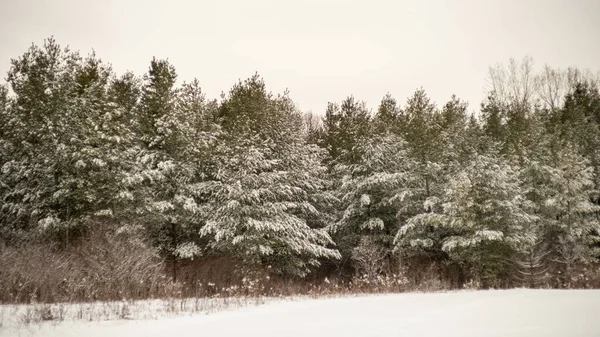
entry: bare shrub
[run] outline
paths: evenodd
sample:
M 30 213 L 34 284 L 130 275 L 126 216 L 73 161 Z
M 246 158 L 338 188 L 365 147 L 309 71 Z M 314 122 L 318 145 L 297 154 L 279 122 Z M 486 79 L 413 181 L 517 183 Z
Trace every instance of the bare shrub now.
M 581 289 L 596 289 L 600 288 L 600 264 L 596 263 L 588 263 L 586 264 L 579 264 L 570 268 L 568 275 L 563 271 L 565 270 L 559 268 L 554 274 L 556 286 L 560 288 Z
M 0 301 L 7 303 L 25 303 L 38 302 L 45 303 L 102 300 L 139 299 L 164 296 L 165 284 L 162 261 L 158 258 L 154 250 L 143 243 L 142 239 L 129 236 L 123 237 L 110 232 L 98 232 L 75 244 L 68 250 L 62 251 L 48 244 L 36 243 L 14 247 L 6 247 L 0 251 L 0 292 Z
M 398 259 L 400 273 L 408 279 L 407 290 L 420 291 L 433 291 L 453 289 L 461 289 L 467 280 L 469 275 L 465 271 L 464 266 L 439 256 L 435 257 L 424 255 L 416 255 L 418 256 L 404 257 L 401 261 Z
M 431 264 L 428 268 L 427 267 L 421 276 L 421 281 L 417 284 L 412 284 L 412 289 L 420 291 L 437 291 L 441 290 L 448 289 L 448 286 L 441 280 L 439 268 L 435 264 Z
M 36 317 L 34 312 L 36 308 L 32 307 L 27 307 L 23 313 L 19 316 L 20 322 L 25 325 L 27 325 L 35 322 L 39 322 L 40 321 L 36 321 Z
M 360 275 L 359 278 L 363 278 L 368 280 L 372 280 L 383 274 L 386 268 L 387 250 L 370 237 L 362 237 L 359 244 L 352 252 L 352 258 L 357 274 Z
M 247 265 L 240 261 L 227 256 L 218 256 L 214 257 L 207 257 L 202 259 L 190 260 L 180 262 L 179 279 L 181 290 L 181 296 L 186 297 L 207 297 L 254 296 L 266 295 L 273 286 L 275 279 L 268 268 Z
M 131 318 L 131 313 L 128 302 L 126 301 L 122 301 L 122 302 L 118 308 L 118 318 L 122 320 Z
M 55 316 L 50 305 L 45 304 L 40 306 L 36 307 L 37 315 L 41 321 L 51 321 L 55 319 Z
M 77 251 L 77 261 L 83 274 L 80 283 L 75 285 L 83 295 L 90 299 L 116 300 L 129 299 L 142 299 L 154 297 L 161 297 L 165 295 L 164 290 L 167 282 L 164 273 L 164 266 L 156 251 L 148 246 L 138 237 L 104 234 L 99 233 L 87 244 L 82 244 Z

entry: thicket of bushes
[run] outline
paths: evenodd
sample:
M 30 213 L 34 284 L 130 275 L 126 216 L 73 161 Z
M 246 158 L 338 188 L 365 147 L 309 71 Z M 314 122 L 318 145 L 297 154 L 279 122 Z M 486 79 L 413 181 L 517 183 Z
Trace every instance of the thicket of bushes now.
M 43 243 L 21 247 L 4 247 L 0 252 L 0 303 L 65 303 L 99 301 L 114 301 L 169 298 L 178 299 L 206 297 L 235 297 L 328 296 L 348 294 L 451 290 L 456 289 L 479 289 L 482 285 L 468 279 L 459 266 L 433 264 L 428 261 L 413 261 L 411 266 L 396 264 L 383 271 L 380 266 L 371 264 L 359 269 L 364 272 L 347 278 L 332 272 L 330 268 L 324 268 L 303 279 L 290 279 L 275 275 L 268 269 L 252 267 L 228 257 L 188 260 L 180 262 L 177 282 L 172 279 L 172 265 L 160 257 L 156 250 L 133 240 L 105 233 L 76 243 L 67 250 Z M 600 288 L 600 264 L 590 264 L 576 268 L 568 288 Z M 544 288 L 562 288 L 560 273 L 553 277 L 549 271 L 545 276 L 537 279 L 533 287 Z M 511 285 L 531 286 L 517 278 Z M 377 261 L 378 258 L 367 257 L 365 262 Z

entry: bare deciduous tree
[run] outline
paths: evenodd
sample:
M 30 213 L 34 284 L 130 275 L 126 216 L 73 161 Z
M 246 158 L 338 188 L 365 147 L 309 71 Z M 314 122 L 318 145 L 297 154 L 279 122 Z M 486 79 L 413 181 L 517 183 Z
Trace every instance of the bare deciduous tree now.
M 508 65 L 498 64 L 494 66 L 490 67 L 488 78 L 488 88 L 495 93 L 497 98 L 502 104 L 507 105 L 511 103 L 516 104 L 520 107 L 525 108 L 530 106 L 535 103 L 534 101 L 537 83 L 536 84 L 533 68 L 534 63 L 532 57 L 525 57 L 520 62 L 512 58 L 509 61 Z
M 323 128 L 323 120 L 321 116 L 315 114 L 311 111 L 304 113 L 303 117 L 304 121 L 305 131 L 308 141 L 315 144 L 317 140 L 322 133 L 324 129 Z
M 543 103 L 552 110 L 558 109 L 562 104 L 564 98 L 569 89 L 568 72 L 558 69 L 554 69 L 547 65 L 545 65 L 541 72 L 536 76 L 537 88 L 537 94 Z

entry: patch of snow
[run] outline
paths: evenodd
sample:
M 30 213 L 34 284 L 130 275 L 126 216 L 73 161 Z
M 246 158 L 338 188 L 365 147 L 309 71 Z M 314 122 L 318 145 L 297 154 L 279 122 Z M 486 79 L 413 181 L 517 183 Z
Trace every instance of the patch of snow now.
M 495 291 L 464 291 L 441 293 L 411 293 L 388 295 L 375 295 L 328 299 L 286 301 L 205 315 L 140 321 L 66 322 L 57 325 L 43 324 L 16 332 L 0 329 L 0 336 L 84 336 L 89 337 L 108 336 L 112 337 L 139 336 L 234 336 L 257 337 L 284 336 L 288 337 L 351 336 L 472 337 L 535 337 L 572 336 L 591 337 L 599 335 L 600 323 L 596 316 L 600 308 L 600 290 L 534 290 L 516 289 Z

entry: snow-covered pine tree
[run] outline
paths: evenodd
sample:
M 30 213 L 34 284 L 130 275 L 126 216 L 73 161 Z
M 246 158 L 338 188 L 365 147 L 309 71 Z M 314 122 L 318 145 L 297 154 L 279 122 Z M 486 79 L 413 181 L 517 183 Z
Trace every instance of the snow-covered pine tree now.
M 123 180 L 135 164 L 134 151 L 130 150 L 135 145 L 135 135 L 131 123 L 132 115 L 121 109 L 110 100 L 109 89 L 111 79 L 113 75 L 112 70 L 93 54 L 82 60 L 75 71 L 75 89 L 77 93 L 70 103 L 72 118 L 69 133 L 69 138 L 64 152 L 60 152 L 61 172 L 59 188 L 52 197 L 52 202 L 63 205 L 73 220 L 71 227 L 75 229 L 82 226 L 90 230 L 95 226 L 119 223 L 119 218 L 127 207 L 128 198 L 120 198 Z
M 565 96 L 563 109 L 554 112 L 553 119 L 557 120 L 561 139 L 576 144 L 580 152 L 589 162 L 593 170 L 594 190 L 593 200 L 596 205 L 600 205 L 600 88 L 597 82 L 581 79 L 573 83 L 569 93 Z
M 549 252 L 546 234 L 549 228 L 547 219 L 543 211 L 545 203 L 552 193 L 550 186 L 551 172 L 548 141 L 551 139 L 545 135 L 539 135 L 540 146 L 536 149 L 530 149 L 525 155 L 513 156 L 513 161 L 520 166 L 519 173 L 523 195 L 528 200 L 529 212 L 537 217 L 530 225 L 524 228 L 524 232 L 530 237 L 530 241 L 525 242 L 514 257 L 515 268 L 514 277 L 518 284 L 532 288 L 542 286 L 548 281 L 549 265 Z
M 401 129 L 403 136 L 407 143 L 409 157 L 416 163 L 415 167 L 411 170 L 414 177 L 410 182 L 410 195 L 398 206 L 397 217 L 401 226 L 405 226 L 408 221 L 418 215 L 435 212 L 442 194 L 445 183 L 444 168 L 442 164 L 444 160 L 443 151 L 448 151 L 442 144 L 442 138 L 444 134 L 441 129 L 442 120 L 436 108 L 423 89 L 419 89 L 409 98 L 404 108 L 404 122 Z M 429 252 L 415 251 L 410 253 L 405 250 L 398 250 L 405 259 L 406 264 L 410 264 L 411 260 L 419 260 L 424 256 L 429 259 L 440 254 L 436 252 Z M 425 231 L 422 237 L 444 235 L 441 231 L 431 232 Z
M 202 171 L 208 150 L 215 139 L 213 133 L 216 129 L 212 120 L 210 106 L 201 91 L 197 81 L 185 85 L 179 90 L 175 88 L 176 75 L 175 68 L 165 60 L 153 59 L 142 86 L 140 102 L 137 109 L 140 137 L 142 141 L 141 149 L 138 155 L 138 167 L 127 180 L 133 192 L 132 198 L 137 201 L 137 212 L 158 247 L 172 262 L 173 279 L 177 278 L 177 264 L 180 259 L 193 257 L 201 254 L 203 249 L 198 245 L 199 239 L 198 232 L 206 217 L 202 206 L 201 197 L 195 185 L 206 177 Z
M 568 144 L 562 144 L 553 156 L 553 163 L 548 168 L 548 193 L 541 207 L 540 213 L 546 221 L 545 235 L 554 261 L 558 264 L 558 270 L 563 276 L 559 278 L 563 286 L 570 286 L 574 266 L 579 263 L 585 263 L 594 260 L 599 252 L 593 250 L 600 228 L 600 222 L 596 215 L 600 210 L 591 197 L 594 191 L 594 181 L 593 168 L 589 165 L 589 161 L 579 155 L 576 147 Z
M 398 227 L 397 212 L 412 193 L 411 187 L 414 179 L 413 172 L 415 164 L 407 154 L 406 145 L 402 138 L 389 132 L 384 135 L 358 139 L 352 151 L 356 153 L 355 158 L 360 158 L 359 162 L 352 164 L 339 164 L 334 167 L 334 173 L 341 177 L 341 184 L 338 189 L 342 212 L 339 220 L 329 227 L 344 257 L 351 257 L 353 251 L 360 243 L 364 237 L 372 237 L 371 243 L 378 245 L 384 249 L 388 258 L 393 248 L 392 242 Z
M 550 270 L 549 243 L 547 239 L 548 223 L 543 211 L 545 202 L 551 194 L 551 175 L 553 160 L 550 155 L 553 140 L 553 136 L 547 133 L 544 127 L 544 116 L 539 109 L 530 114 L 525 115 L 517 110 L 509 113 L 508 119 L 506 140 L 502 147 L 506 157 L 518 170 L 523 196 L 529 201 L 526 205 L 530 208 L 526 211 L 536 216 L 535 221 L 523 229 L 532 240 L 523 243 L 514 258 L 515 267 L 514 278 L 517 283 L 529 287 L 546 286 Z M 518 104 L 514 104 L 514 109 L 517 109 Z
M 595 124 L 585 116 L 585 109 L 573 109 L 562 125 L 558 124 L 558 115 L 565 112 L 554 110 L 548 116 L 540 110 L 526 121 L 527 135 L 518 137 L 519 151 L 513 154 L 513 161 L 521 167 L 520 174 L 525 195 L 531 202 L 533 212 L 538 216 L 538 220 L 529 230 L 536 239 L 536 245 L 524 248 L 525 252 L 519 262 L 531 260 L 531 253 L 539 257 L 537 264 L 540 270 L 545 270 L 557 280 L 567 287 L 570 283 L 574 265 L 590 261 L 595 256 L 592 250 L 598 234 L 598 207 L 595 203 L 596 198 L 593 167 L 590 158 L 594 158 L 595 151 L 585 151 L 590 148 L 588 141 L 594 142 Z M 570 97 L 567 101 L 573 103 Z
M 176 111 L 177 129 L 185 143 L 177 149 L 176 159 L 189 170 L 189 175 L 179 181 L 177 186 L 180 190 L 179 207 L 183 209 L 183 217 L 179 229 L 179 242 L 175 250 L 175 254 L 179 259 L 193 258 L 204 253 L 206 248 L 206 242 L 199 234 L 199 229 L 207 222 L 210 197 L 209 192 L 199 188 L 197 184 L 211 179 L 211 169 L 214 165 L 213 156 L 213 148 L 217 143 L 221 130 L 215 120 L 218 106 L 216 100 L 208 100 L 202 91 L 198 80 L 194 79 L 193 81 L 182 85 L 179 91 L 176 104 Z
M 174 205 L 174 200 L 180 184 L 176 178 L 178 174 L 184 176 L 190 172 L 183 170 L 178 173 L 177 161 L 171 156 L 174 152 L 179 151 L 178 146 L 182 145 L 178 136 L 177 130 L 172 129 L 171 118 L 175 113 L 175 104 L 177 92 L 175 88 L 176 74 L 174 67 L 165 60 L 159 60 L 155 58 L 151 61 L 148 73 L 143 76 L 139 103 L 136 108 L 136 117 L 138 137 L 141 142 L 137 157 L 136 170 L 132 171 L 126 182 L 131 194 L 132 206 L 136 206 L 135 212 L 138 218 L 144 226 L 162 254 L 172 262 L 174 280 L 177 276 L 177 264 L 178 258 L 174 252 L 179 243 L 178 227 L 181 221 L 181 210 Z
M 467 114 L 468 104 L 457 97 L 454 94 L 449 101 L 443 106 L 439 114 L 435 115 L 435 123 L 439 131 L 440 142 L 441 146 L 441 157 L 440 159 L 444 175 L 443 179 L 452 175 L 454 171 L 472 158 L 476 150 L 473 143 L 476 143 L 476 139 L 468 132 L 469 124 L 469 117 Z
M 515 258 L 516 269 L 514 277 L 517 282 L 523 286 L 531 288 L 537 288 L 548 284 L 550 272 L 550 268 L 548 263 L 548 259 L 550 252 L 541 234 L 542 229 L 540 228 L 536 230 L 531 229 L 527 231 L 533 235 L 533 239 L 520 250 Z
M 411 224 L 424 218 L 434 217 L 442 211 L 441 200 L 449 183 L 475 156 L 479 136 L 478 124 L 467 116 L 467 104 L 454 96 L 437 113 L 421 89 L 409 101 L 407 109 L 411 116 L 410 124 L 421 131 L 413 130 L 411 136 L 414 142 L 421 142 L 412 146 L 411 157 L 420 164 L 414 172 L 415 178 L 410 187 L 412 193 L 398 209 L 398 215 L 401 225 Z M 459 266 L 442 249 L 442 244 L 447 237 L 453 234 L 451 230 L 429 224 L 424 224 L 415 227 L 411 235 L 417 244 L 403 244 L 396 247 L 405 265 L 414 277 L 415 282 L 420 282 L 423 274 L 435 268 L 441 277 L 451 270 L 460 270 Z M 453 274 L 453 281 L 460 284 L 462 274 Z
M 358 140 L 368 136 L 370 132 L 370 114 L 366 107 L 365 102 L 357 101 L 353 96 L 349 96 L 339 104 L 333 103 L 328 103 L 324 121 L 324 137 L 321 145 L 329 152 L 331 161 L 330 166 L 340 163 L 340 157 L 343 156 L 343 160 L 345 164 L 349 164 L 353 162 L 357 162 L 359 158 L 353 156 L 353 148 L 356 144 Z
M 108 94 L 110 101 L 118 107 L 116 108 L 123 110 L 124 113 L 128 115 L 134 112 L 138 105 L 141 93 L 141 79 L 130 72 L 128 72 L 120 76 L 112 78 L 108 90 Z M 137 122 L 135 119 L 130 122 L 132 130 L 135 130 L 137 126 Z
M 6 217 L 6 224 L 10 224 L 13 232 L 28 232 L 38 228 L 38 221 L 57 224 L 60 220 L 58 214 L 61 210 L 47 204 L 46 200 L 53 194 L 58 183 L 56 178 L 60 161 L 54 156 L 65 144 L 58 144 L 59 135 L 68 134 L 63 121 L 64 113 L 68 110 L 65 100 L 67 92 L 73 90 L 71 75 L 79 58 L 60 48 L 53 39 L 45 41 L 44 47 L 31 46 L 23 56 L 12 60 L 12 66 L 8 73 L 7 80 L 14 94 L 6 121 L 4 138 L 14 145 L 12 155 L 4 164 L 1 171 L 3 183 L 8 186 L 3 197 L 2 209 Z
M 399 249 L 406 247 L 430 247 L 437 243 L 430 238 L 422 236 L 428 230 L 432 232 L 448 231 L 441 239 L 441 248 L 454 260 L 465 264 L 471 268 L 473 277 L 485 287 L 501 286 L 508 278 L 510 259 L 525 242 L 532 240 L 524 230 L 537 218 L 527 212 L 528 207 L 520 189 L 520 183 L 516 170 L 496 155 L 484 154 L 475 158 L 465 169 L 452 179 L 441 201 L 442 209 L 438 212 L 421 214 L 412 218 L 399 231 L 395 241 Z
M 322 151 L 313 145 L 306 145 L 302 133 L 302 118 L 287 95 L 275 97 L 267 92 L 263 81 L 257 75 L 234 86 L 221 105 L 219 114 L 225 133 L 215 155 L 217 162 L 212 180 L 198 186 L 210 192 L 211 198 L 210 218 L 200 232 L 210 239 L 212 248 L 217 252 L 228 254 L 252 264 L 261 264 L 273 267 L 276 272 L 288 275 L 304 276 L 323 259 L 337 259 L 341 255 L 332 246 L 333 242 L 325 230 L 309 227 L 310 219 L 319 216 L 319 211 L 315 205 L 319 199 L 328 197 L 323 191 L 326 183 L 323 179 L 324 169 L 321 165 Z
M 121 155 L 130 138 L 122 131 L 127 129 L 128 120 L 119 118 L 108 102 L 106 95 L 107 82 L 112 74 L 111 69 L 93 55 L 83 60 L 78 54 L 62 48 L 52 39 L 47 39 L 42 47 L 33 46 L 20 58 L 13 60 L 7 79 L 14 94 L 8 111 L 6 139 L 13 144 L 20 144 L 13 148 L 10 159 L 2 165 L 2 180 L 8 187 L 3 197 L 3 213 L 16 231 L 30 232 L 39 229 L 44 233 L 55 234 L 62 243 L 68 245 L 70 240 L 92 226 L 104 222 L 97 218 L 112 214 L 117 202 L 114 198 L 119 186 L 118 178 L 127 162 Z
M 403 113 L 396 100 L 388 93 L 382 98 L 377 111 L 372 121 L 374 132 L 381 133 L 391 132 L 400 135 L 403 121 Z
M 430 201 L 440 197 L 443 190 L 443 184 L 441 178 L 443 178 L 442 155 L 443 150 L 440 128 L 436 121 L 438 113 L 436 108 L 423 89 L 419 89 L 409 98 L 404 109 L 405 121 L 402 130 L 403 137 L 407 144 L 409 156 L 417 163 L 413 173 L 419 178 L 414 180 L 413 192 L 411 197 L 398 212 L 399 219 L 403 222 L 408 218 L 423 212 L 424 204 L 430 205 Z
M 4 202 L 4 198 L 9 192 L 10 187 L 4 179 L 5 177 L 1 170 L 5 163 L 12 159 L 12 155 L 14 146 L 11 141 L 8 135 L 8 128 L 10 115 L 9 110 L 10 104 L 9 102 L 8 89 L 5 85 L 1 85 L 0 88 L 0 201 Z M 8 221 L 10 215 L 8 211 L 5 207 L 0 207 L 0 223 L 3 224 L 0 228 L 0 236 L 5 240 L 10 240 L 12 235 L 12 228 L 9 228 Z
M 506 113 L 505 108 L 499 100 L 494 92 L 491 92 L 486 99 L 481 105 L 482 135 L 482 144 L 488 147 L 494 147 L 498 144 L 504 144 L 507 132 L 506 127 Z

